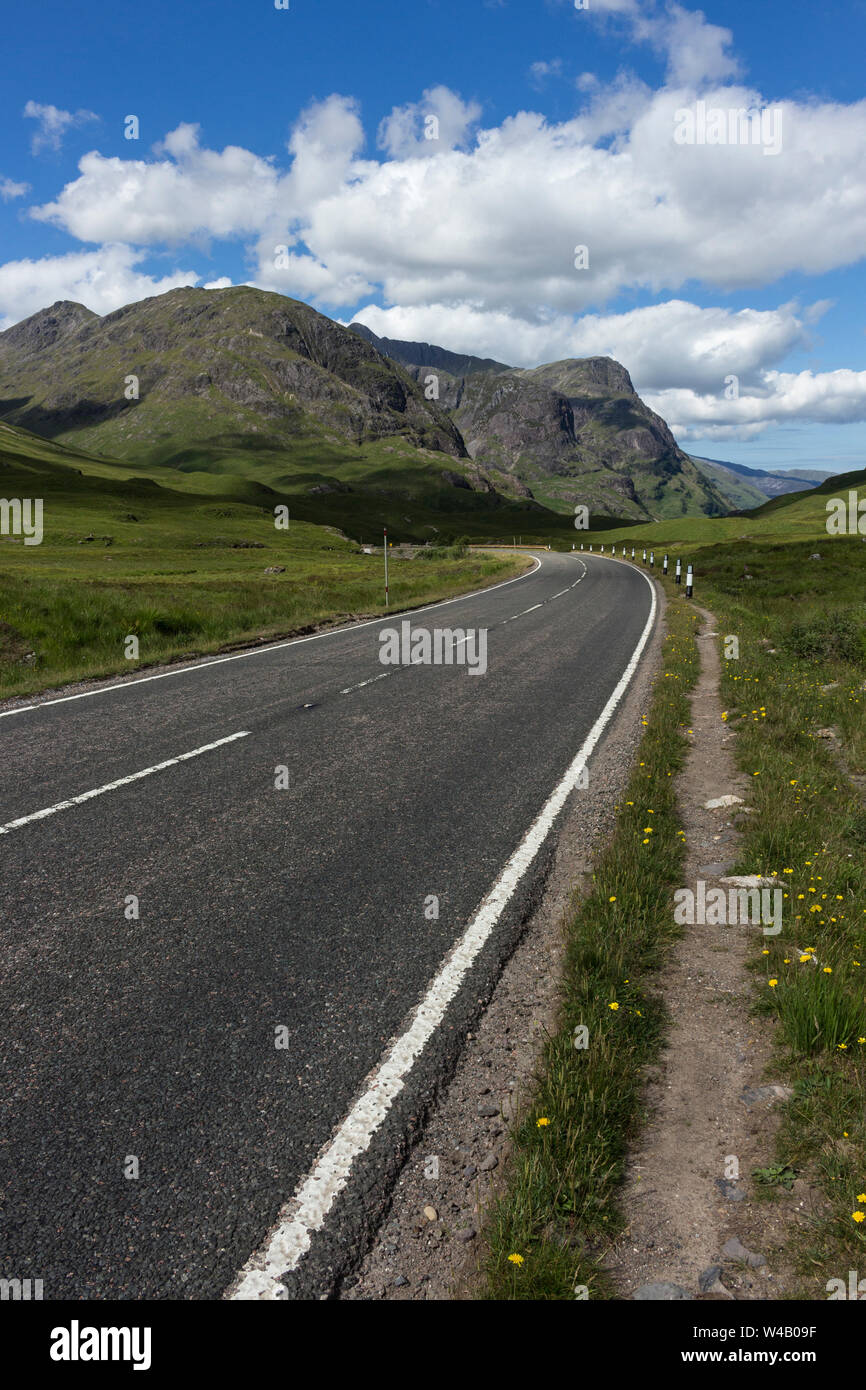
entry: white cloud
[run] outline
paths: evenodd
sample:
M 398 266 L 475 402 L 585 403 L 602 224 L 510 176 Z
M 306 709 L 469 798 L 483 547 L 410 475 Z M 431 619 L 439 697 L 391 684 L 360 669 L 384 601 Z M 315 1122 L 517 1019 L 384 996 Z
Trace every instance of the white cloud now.
M 494 128 L 481 129 L 467 149 L 450 147 L 465 135 L 475 109 L 455 97 L 450 107 L 439 88 L 436 103 L 442 119 L 439 147 L 419 134 L 425 102 L 395 112 L 384 138 L 406 153 L 379 161 L 362 159 L 363 132 L 354 103 L 336 96 L 309 109 L 291 135 L 289 168 L 234 145 L 217 152 L 200 146 L 195 127 L 183 126 L 166 138 L 156 159 L 123 159 L 90 152 L 79 162 L 79 177 L 32 214 L 92 243 L 175 244 L 215 237 L 254 237 L 258 279 L 272 287 L 312 293 L 325 305 L 348 304 L 370 284 L 392 304 L 464 303 L 540 321 L 544 313 L 577 313 L 599 308 L 621 291 L 676 292 L 693 279 L 724 290 L 767 284 L 791 272 L 816 274 L 860 260 L 866 240 L 866 184 L 859 169 L 866 132 L 866 100 L 852 105 L 784 102 L 782 152 L 772 160 L 752 145 L 676 145 L 676 113 L 694 97 L 687 89 L 653 91 L 626 76 L 591 93 L 580 116 L 554 125 L 537 113 L 519 112 Z M 704 92 L 706 103 L 738 108 L 763 104 L 761 94 L 730 86 Z M 273 271 L 277 245 L 292 248 L 291 273 L 281 279 Z M 574 270 L 574 247 L 589 247 L 589 270 Z
M 67 130 L 99 119 L 95 113 L 81 108 L 73 114 L 50 104 L 41 104 L 29 99 L 23 110 L 24 117 L 38 120 L 38 129 L 31 138 L 31 151 L 35 155 L 46 149 L 59 151 L 65 134 Z
M 795 304 L 768 311 L 703 308 L 679 299 L 613 316 L 587 315 L 576 321 L 562 314 L 534 323 L 501 312 L 489 313 L 469 306 L 365 307 L 354 317 L 380 336 L 443 344 L 457 351 L 493 357 L 519 367 L 567 357 L 610 356 L 626 364 L 637 390 L 680 437 L 751 438 L 773 425 L 794 420 L 837 423 L 866 420 L 866 372 L 783 373 L 773 366 L 793 350 L 809 347 L 808 327 L 829 307 L 825 300 L 799 313 Z M 728 400 L 726 378 L 738 377 L 739 399 Z
M 23 182 L 17 182 L 7 178 L 0 178 L 0 196 L 5 201 L 25 196 L 30 190 L 30 184 Z
M 496 357 L 515 366 L 531 366 L 543 360 L 588 356 L 611 356 L 626 364 L 638 389 L 649 391 L 681 386 L 705 391 L 723 387 L 725 377 L 733 372 L 745 386 L 761 382 L 763 371 L 796 348 L 809 346 L 805 321 L 814 322 L 818 305 L 799 315 L 795 304 L 765 311 L 704 308 L 680 299 L 612 315 L 586 315 L 576 320 L 566 315 L 551 315 L 533 323 L 512 315 L 466 306 L 431 305 L 383 309 L 369 304 L 354 316 L 380 336 L 446 344 L 458 351 Z
M 177 271 L 158 279 L 135 269 L 144 254 L 126 245 L 109 245 L 94 251 L 79 251 L 56 257 L 8 262 L 0 267 L 0 327 L 5 328 L 59 300 L 70 300 L 83 303 L 99 315 L 110 312 L 126 304 L 182 286 L 198 284 L 198 278 L 193 272 Z
M 756 437 L 769 427 L 795 421 L 825 424 L 842 424 L 866 421 L 866 372 L 841 369 L 825 373 L 768 371 L 763 374 L 760 388 L 733 400 L 682 389 L 673 389 L 647 395 L 647 403 L 665 418 L 679 438 L 747 439 Z
M 421 101 L 397 108 L 380 124 L 377 144 L 395 160 L 429 157 L 464 145 L 472 128 L 476 126 L 481 116 L 481 106 L 475 102 L 464 103 L 459 96 L 446 87 L 441 85 L 424 92 Z

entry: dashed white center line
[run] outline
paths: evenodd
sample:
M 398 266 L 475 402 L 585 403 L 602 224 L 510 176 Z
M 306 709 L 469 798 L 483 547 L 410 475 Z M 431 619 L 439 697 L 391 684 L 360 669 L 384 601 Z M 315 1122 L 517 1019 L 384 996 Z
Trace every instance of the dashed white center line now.
M 523 616 L 536 610 L 543 606 L 541 603 L 539 603 L 526 610 L 524 610 L 515 617 Z
M 372 678 L 370 678 L 351 687 L 340 690 L 340 695 L 347 695 L 385 678 L 393 674 L 393 671 L 386 671 Z
M 569 588 L 564 589 L 551 597 L 554 599 L 557 597 L 563 596 L 569 592 Z M 569 586 L 572 587 L 574 586 Z
M 232 735 L 196 749 L 182 754 L 109 783 L 25 816 L 16 819 L 0 827 L 0 834 L 4 834 L 28 824 L 51 816 L 61 811 L 83 803 L 111 791 L 235 741 L 248 736 L 251 731 L 241 731 Z

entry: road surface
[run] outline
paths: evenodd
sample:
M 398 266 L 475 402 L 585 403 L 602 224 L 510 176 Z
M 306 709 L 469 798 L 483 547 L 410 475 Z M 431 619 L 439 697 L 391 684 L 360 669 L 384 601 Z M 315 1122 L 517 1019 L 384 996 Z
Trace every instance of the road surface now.
M 556 832 L 554 794 L 569 795 L 576 754 L 610 714 L 656 611 L 651 587 L 639 570 L 598 556 L 542 552 L 538 569 L 516 581 L 411 615 L 412 627 L 488 629 L 487 672 L 471 676 L 465 666 L 382 666 L 379 633 L 409 614 L 103 688 L 79 698 L 44 701 L 0 716 L 0 838 L 2 981 L 0 988 L 0 1277 L 43 1279 L 44 1299 L 321 1298 L 358 1261 L 401 1158 L 544 883 Z M 448 957 L 468 929 L 473 943 Z

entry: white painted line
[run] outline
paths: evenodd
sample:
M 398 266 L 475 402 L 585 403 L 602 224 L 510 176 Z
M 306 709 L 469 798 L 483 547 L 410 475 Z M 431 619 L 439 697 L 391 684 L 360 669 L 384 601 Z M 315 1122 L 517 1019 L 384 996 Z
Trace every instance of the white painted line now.
M 0 834 L 4 834 L 30 823 L 47 818 L 61 811 L 80 804 L 123 786 L 242 738 L 249 736 L 249 731 L 241 731 L 232 735 L 147 768 L 33 813 L 16 819 L 0 827 Z
M 565 595 L 569 592 L 569 587 L 563 590 L 552 596 L 552 599 Z M 569 586 L 572 587 L 574 586 Z
M 139 685 L 188 673 L 329 637 L 359 630 L 367 626 L 392 621 L 397 614 L 393 613 L 379 618 L 348 625 L 344 627 L 249 650 L 225 657 L 213 659 L 150 676 L 134 678 L 73 695 L 43 701 L 0 712 L 0 718 L 8 717 L 53 705 L 75 701 L 121 690 L 125 691 Z M 408 616 L 471 599 L 494 591 L 530 577 L 542 567 L 543 562 L 534 556 L 535 568 L 511 579 L 483 589 L 415 609 L 402 611 Z
M 393 671 L 387 671 L 374 677 L 359 683 L 353 686 L 340 691 L 341 695 L 347 695 L 363 688 L 371 684 L 381 680 L 393 674 Z
M 540 603 L 528 609 L 523 611 L 514 617 L 524 616 L 529 613 L 538 609 L 544 605 Z
M 368 1149 L 374 1133 L 380 1127 L 420 1053 L 435 1032 L 474 961 L 489 938 L 509 900 L 546 839 L 632 679 L 654 624 L 657 608 L 655 587 L 644 573 L 653 597 L 649 618 L 624 673 L 575 758 L 478 909 L 466 931 L 445 960 L 404 1033 L 390 1047 L 370 1077 L 367 1086 L 329 1142 L 323 1148 L 311 1173 L 303 1180 L 291 1201 L 285 1206 L 265 1245 L 248 1260 L 236 1279 L 229 1296 L 236 1300 L 277 1300 L 288 1296 L 281 1279 L 295 1269 L 323 1224 L 337 1196 L 347 1185 L 354 1159 Z

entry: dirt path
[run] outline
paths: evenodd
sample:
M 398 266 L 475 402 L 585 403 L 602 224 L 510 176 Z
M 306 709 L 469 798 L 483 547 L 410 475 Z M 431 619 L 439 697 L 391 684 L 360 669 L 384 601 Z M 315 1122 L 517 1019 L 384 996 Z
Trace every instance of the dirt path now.
M 660 1066 L 651 1070 L 646 1098 L 648 1122 L 631 1157 L 622 1204 L 631 1217 L 629 1228 L 606 1262 L 622 1298 L 778 1299 L 792 1296 L 793 1284 L 789 1272 L 780 1267 L 779 1252 L 792 1216 L 804 1214 L 811 1195 L 797 1190 L 777 1204 L 756 1199 L 753 1170 L 773 1163 L 774 1104 L 785 1092 L 768 1072 L 773 1023 L 749 1016 L 754 992 L 746 961 L 760 945 L 761 926 L 687 925 L 663 973 L 662 991 L 671 1015 L 669 1043 Z M 732 871 L 739 854 L 736 821 L 740 806 L 706 810 L 706 802 L 731 794 L 748 802 L 750 780 L 736 769 L 732 752 L 735 735 L 721 719 L 718 646 L 713 616 L 699 609 L 704 621 L 700 637 L 701 675 L 692 700 L 692 745 L 677 787 L 689 854 L 682 884 L 696 891 L 700 879 L 708 892 Z

